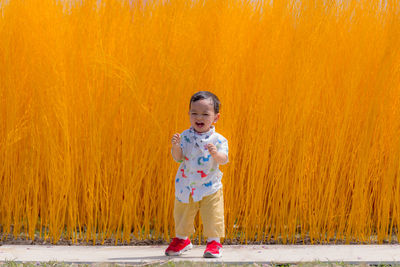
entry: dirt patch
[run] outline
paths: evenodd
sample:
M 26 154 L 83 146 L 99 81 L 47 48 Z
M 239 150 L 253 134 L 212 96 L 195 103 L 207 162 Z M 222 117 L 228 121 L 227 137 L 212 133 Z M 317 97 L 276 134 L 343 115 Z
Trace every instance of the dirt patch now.
M 74 242 L 68 238 L 62 237 L 56 243 L 50 238 L 45 239 L 37 233 L 33 240 L 23 231 L 17 238 L 12 234 L 13 230 L 13 226 L 12 225 L 9 234 L 5 234 L 0 227 L 0 245 L 53 245 L 76 246 L 97 246 L 101 245 L 108 246 L 141 246 L 164 245 L 168 245 L 169 241 L 159 238 L 139 240 L 137 237 L 131 234 L 129 243 L 128 241 L 117 240 L 114 238 L 108 238 L 104 240 L 101 238 L 102 234 L 97 234 L 95 241 L 84 238 L 79 238 Z M 335 240 L 334 238 L 327 240 L 320 241 L 318 240 L 312 240 L 309 235 L 296 234 L 295 239 L 288 239 L 284 240 L 281 236 L 270 236 L 263 240 L 245 240 L 239 237 L 244 235 L 242 234 L 238 234 L 238 238 L 230 239 L 224 239 L 222 244 L 227 245 L 241 245 L 245 244 L 250 245 L 280 245 L 284 244 L 303 245 L 330 245 L 353 244 L 399 244 L 398 239 L 396 234 L 392 234 L 390 239 L 386 239 L 379 243 L 377 236 L 370 236 L 369 240 Z M 191 239 L 192 243 L 196 245 L 206 245 L 206 240 L 202 238 L 200 240 L 196 237 Z M 85 236 L 85 232 L 83 231 L 80 236 Z
M 45 239 L 37 237 L 33 240 L 22 234 L 18 237 L 15 237 L 11 234 L 5 235 L 0 233 L 0 245 L 56 245 L 79 246 L 90 246 L 94 245 L 115 246 L 140 246 L 163 245 L 167 245 L 168 241 L 161 239 L 151 239 L 139 240 L 133 236 L 129 242 L 125 241 L 124 242 L 118 241 L 112 238 L 106 239 L 103 242 L 100 238 L 93 243 L 93 240 L 79 239 L 75 243 L 72 241 L 65 238 L 62 238 L 55 243 L 50 239 Z M 313 245 L 322 244 L 326 245 L 333 244 L 380 244 L 375 237 L 371 237 L 370 242 L 354 241 L 347 242 L 343 240 L 337 240 L 331 239 L 331 240 L 322 242 L 318 241 L 313 241 L 308 237 L 303 238 L 297 238 L 294 240 L 286 241 L 286 244 L 305 245 L 315 244 Z M 238 238 L 234 239 L 225 239 L 223 242 L 224 245 L 241 245 L 245 244 L 252 245 L 272 245 L 285 244 L 281 238 L 271 238 L 270 240 L 256 241 L 245 241 Z M 393 236 L 391 240 L 384 240 L 381 244 L 398 244 L 397 236 Z M 206 243 L 204 239 L 200 240 L 196 238 L 191 240 L 193 244 L 200 244 L 204 245 Z

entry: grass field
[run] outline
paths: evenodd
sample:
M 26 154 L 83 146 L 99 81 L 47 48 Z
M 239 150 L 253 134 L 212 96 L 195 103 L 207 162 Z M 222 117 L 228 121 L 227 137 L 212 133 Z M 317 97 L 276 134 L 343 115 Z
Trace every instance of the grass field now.
M 221 100 L 221 118 L 215 128 L 229 140 L 229 164 L 222 167 L 224 192 L 226 237 L 240 242 L 317 243 L 338 242 L 383 243 L 398 240 L 400 222 L 400 2 L 396 0 L 377 1 L 291 0 L 276 1 L 208 0 L 133 1 L 128 0 L 0 0 L 0 231 L 2 239 L 10 234 L 17 239 L 22 234 L 33 240 L 38 233 L 40 238 L 55 243 L 61 240 L 80 241 L 104 244 L 108 239 L 118 243 L 149 239 L 169 241 L 174 235 L 173 207 L 175 175 L 179 167 L 170 156 L 171 135 L 189 128 L 188 109 L 190 95 L 199 90 L 212 90 Z M 196 217 L 196 238 L 202 236 L 201 218 Z

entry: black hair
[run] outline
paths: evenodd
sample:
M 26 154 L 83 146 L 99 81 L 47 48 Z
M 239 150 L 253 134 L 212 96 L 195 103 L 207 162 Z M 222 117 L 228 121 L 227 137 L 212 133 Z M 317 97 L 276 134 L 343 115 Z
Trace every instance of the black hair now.
M 200 91 L 191 96 L 190 102 L 189 109 L 191 108 L 191 104 L 194 102 L 199 101 L 197 100 L 207 99 L 211 98 L 213 102 L 214 110 L 215 114 L 219 113 L 220 108 L 221 104 L 220 101 L 216 95 L 208 91 Z

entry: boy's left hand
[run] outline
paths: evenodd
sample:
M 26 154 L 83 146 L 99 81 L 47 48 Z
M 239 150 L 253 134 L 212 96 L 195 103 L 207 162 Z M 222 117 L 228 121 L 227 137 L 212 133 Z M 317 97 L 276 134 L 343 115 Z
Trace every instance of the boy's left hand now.
M 207 148 L 210 154 L 213 155 L 217 154 L 218 152 L 216 146 L 212 144 L 207 144 Z

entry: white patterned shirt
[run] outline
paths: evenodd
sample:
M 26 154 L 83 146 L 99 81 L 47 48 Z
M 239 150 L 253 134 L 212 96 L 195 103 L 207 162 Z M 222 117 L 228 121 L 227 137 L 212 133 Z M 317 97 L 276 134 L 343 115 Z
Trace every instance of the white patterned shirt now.
M 180 166 L 176 175 L 175 186 L 175 195 L 179 202 L 189 203 L 189 196 L 191 195 L 194 202 L 200 201 L 205 196 L 213 194 L 223 187 L 221 181 L 223 173 L 219 169 L 219 164 L 217 164 L 209 152 L 206 146 L 211 143 L 215 145 L 218 152 L 222 152 L 228 156 L 228 141 L 220 134 L 215 132 L 215 128 L 213 125 L 207 133 L 197 133 L 192 127 L 181 134 L 181 140 L 180 145 L 182 149 L 184 159 L 181 162 Z M 228 157 L 227 160 L 224 164 L 228 163 Z

